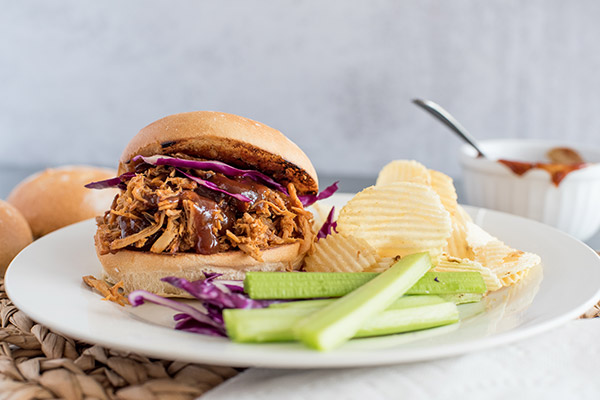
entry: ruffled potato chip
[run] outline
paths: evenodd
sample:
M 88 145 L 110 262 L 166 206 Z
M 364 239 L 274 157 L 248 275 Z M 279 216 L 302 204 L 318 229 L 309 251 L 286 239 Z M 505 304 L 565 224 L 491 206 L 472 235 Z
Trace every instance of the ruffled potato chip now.
M 380 172 L 376 182 L 376 186 L 380 186 L 400 182 L 410 182 L 417 183 L 432 187 L 439 196 L 446 210 L 452 215 L 455 213 L 457 205 L 457 195 L 452 178 L 438 171 L 428 169 L 422 164 L 413 160 L 396 160 L 387 164 Z
M 457 199 L 457 195 L 452 178 L 441 172 L 433 170 L 428 170 L 431 181 L 430 185 L 440 197 L 442 203 L 451 216 L 455 214 L 458 206 Z
M 456 212 L 451 216 L 452 228 L 452 232 L 447 242 L 444 252 L 450 256 L 462 259 L 473 259 L 473 253 L 467 239 L 467 222 L 472 222 L 470 217 L 460 205 L 457 205 Z
M 367 270 L 369 267 L 378 265 L 381 260 L 376 251 L 363 239 L 348 235 L 334 233 L 317 241 L 304 261 L 305 265 L 304 269 L 309 272 L 361 272 Z
M 396 258 L 392 257 L 384 257 L 370 267 L 364 270 L 366 272 L 383 272 L 391 267 L 391 266 L 396 260 Z
M 427 186 L 431 186 L 431 177 L 429 171 L 425 166 L 418 162 L 413 160 L 396 160 L 389 163 L 380 171 L 376 182 L 376 186 L 386 185 L 388 184 L 400 182 L 410 182 L 419 183 Z
M 337 228 L 340 233 L 350 234 L 365 240 L 374 248 L 381 257 L 403 256 L 414 253 L 428 251 L 434 265 L 446 244 L 451 232 L 451 223 L 449 214 L 443 206 L 438 195 L 429 186 L 408 182 L 400 182 L 382 186 L 372 186 L 360 192 L 343 207 L 337 221 Z
M 513 249 L 494 237 L 472 222 L 467 222 L 467 241 L 473 253 L 473 260 L 477 261 L 486 267 L 490 268 L 500 280 L 522 271 L 532 268 L 541 263 L 540 257 L 535 254 Z
M 510 275 L 505 276 L 505 277 L 500 280 L 503 286 L 511 286 L 521 281 L 527 276 L 531 269 L 526 269 Z

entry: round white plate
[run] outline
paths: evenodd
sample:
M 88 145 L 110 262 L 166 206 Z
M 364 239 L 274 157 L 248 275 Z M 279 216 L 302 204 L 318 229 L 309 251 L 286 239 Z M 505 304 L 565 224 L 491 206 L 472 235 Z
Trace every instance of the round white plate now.
M 82 283 L 82 276 L 91 274 L 100 277 L 101 266 L 96 256 L 92 238 L 95 231 L 94 221 L 89 220 L 62 229 L 37 240 L 16 257 L 6 275 L 6 291 L 15 305 L 35 320 L 58 332 L 78 339 L 116 349 L 126 350 L 160 358 L 234 366 L 257 366 L 279 368 L 313 368 L 367 366 L 428 360 L 455 355 L 515 341 L 553 328 L 584 313 L 600 298 L 600 259 L 597 254 L 581 242 L 551 227 L 519 217 L 487 210 L 466 207 L 476 223 L 492 234 L 515 248 L 536 253 L 542 257 L 543 267 L 532 271 L 523 282 L 513 287 L 496 292 L 484 300 L 485 311 L 475 305 L 460 306 L 463 319 L 459 324 L 418 332 L 384 337 L 354 340 L 331 352 L 319 353 L 296 343 L 262 344 L 258 345 L 236 344 L 225 339 L 172 330 L 172 311 L 150 304 L 135 308 L 123 307 L 104 301 Z M 349 199 L 348 195 L 339 194 L 325 202 L 339 206 Z

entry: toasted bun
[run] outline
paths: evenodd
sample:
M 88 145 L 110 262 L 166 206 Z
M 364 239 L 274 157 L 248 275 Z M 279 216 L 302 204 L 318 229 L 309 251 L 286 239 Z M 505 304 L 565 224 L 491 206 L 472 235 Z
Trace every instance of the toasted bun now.
M 14 257 L 25 247 L 33 241 L 32 233 L 26 220 L 18 210 L 10 204 L 0 199 L 0 277 L 3 276 L 8 266 Z
M 163 296 L 190 297 L 187 293 L 159 280 L 164 277 L 175 276 L 192 281 L 204 278 L 204 273 L 218 273 L 223 274 L 222 279 L 243 280 L 247 271 L 290 271 L 300 269 L 304 253 L 300 253 L 300 242 L 288 245 L 278 246 L 262 252 L 263 263 L 258 261 L 240 251 L 233 251 L 208 255 L 185 253 L 171 255 L 127 250 L 102 255 L 98 253 L 98 257 L 104 268 L 104 278 L 112 283 L 123 282 L 123 288 L 128 292 L 138 289 L 143 289 Z
M 83 166 L 67 166 L 42 171 L 27 178 L 15 187 L 6 200 L 21 212 L 29 224 L 34 237 L 40 237 L 64 226 L 100 215 L 110 208 L 111 203 L 118 190 L 114 189 L 94 190 L 85 188 L 84 185 L 90 182 L 115 177 L 116 170 Z
M 299 147 L 277 130 L 258 122 L 238 116 L 220 112 L 198 111 L 171 115 L 152 123 L 141 130 L 129 143 L 122 154 L 119 165 L 119 175 L 129 170 L 129 162 L 136 155 L 148 156 L 181 153 L 200 158 L 221 161 L 240 168 L 258 170 L 285 184 L 292 182 L 300 194 L 314 193 L 318 192 L 318 180 L 316 172 L 308 157 Z

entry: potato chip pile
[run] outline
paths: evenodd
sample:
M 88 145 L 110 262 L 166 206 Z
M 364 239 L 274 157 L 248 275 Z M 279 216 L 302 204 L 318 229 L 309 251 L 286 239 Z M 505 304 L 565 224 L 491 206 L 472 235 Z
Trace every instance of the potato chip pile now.
M 380 272 L 390 267 L 395 258 L 418 252 L 429 251 L 436 271 L 476 271 L 481 273 L 490 292 L 520 282 L 530 269 L 541 262 L 540 257 L 534 254 L 513 249 L 477 226 L 457 202 L 457 195 L 451 178 L 443 173 L 428 169 L 417 161 L 396 160 L 385 166 L 380 172 L 375 185 L 365 189 L 353 197 L 340 211 L 337 221 L 337 231 L 316 242 L 305 260 L 305 270 L 315 272 L 352 272 L 371 271 Z

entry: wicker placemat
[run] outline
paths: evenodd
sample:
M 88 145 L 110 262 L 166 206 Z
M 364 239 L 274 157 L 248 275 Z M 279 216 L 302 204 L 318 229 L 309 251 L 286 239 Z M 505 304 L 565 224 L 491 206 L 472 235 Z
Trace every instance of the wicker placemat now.
M 111 350 L 77 341 L 53 332 L 33 321 L 15 307 L 5 294 L 3 280 L 0 279 L 0 398 L 25 400 L 36 399 L 92 399 L 149 400 L 167 399 L 180 400 L 193 399 L 238 373 L 236 369 L 231 368 L 152 359 L 136 354 Z M 580 318 L 598 317 L 600 313 L 600 303 L 591 309 Z
M 4 282 L 0 278 L 0 398 L 25 400 L 34 399 L 120 399 L 124 400 L 193 399 L 238 373 L 236 369 L 231 368 L 152 359 L 136 354 L 111 350 L 95 345 L 91 345 L 68 338 L 53 332 L 31 320 L 14 306 L 4 292 Z

